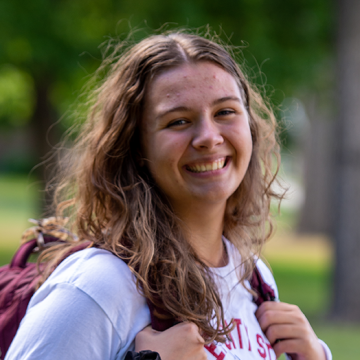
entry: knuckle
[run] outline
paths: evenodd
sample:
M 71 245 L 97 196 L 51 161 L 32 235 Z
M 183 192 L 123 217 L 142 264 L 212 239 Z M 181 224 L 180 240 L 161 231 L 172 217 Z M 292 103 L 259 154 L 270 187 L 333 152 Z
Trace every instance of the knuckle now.
M 303 323 L 307 323 L 307 319 L 301 310 L 297 305 L 296 308 L 294 310 L 294 314 L 295 320 L 296 318 L 298 322 Z
M 136 342 L 137 341 L 140 341 L 144 339 L 146 336 L 146 334 L 142 331 L 141 331 L 137 333 L 135 337 Z
M 194 323 L 190 322 L 185 325 L 185 330 L 191 334 L 191 335 L 195 335 L 199 333 L 197 325 Z
M 281 355 L 281 354 L 285 352 L 285 345 L 283 341 L 281 341 L 273 345 L 273 349 L 275 352 L 277 357 Z
M 301 314 L 301 310 L 300 309 L 297 305 L 291 304 L 290 307 L 291 305 L 291 310 L 294 312 L 299 313 L 300 312 Z
M 264 311 L 266 311 L 270 309 L 271 309 L 272 305 L 273 304 L 269 301 L 266 301 L 262 303 L 261 306 Z
M 273 322 L 274 312 L 270 310 L 266 312 L 263 315 L 262 322 L 264 326 L 267 326 Z
M 277 334 L 278 336 L 276 329 L 277 328 L 273 326 L 269 326 L 268 331 L 267 329 L 266 335 L 268 339 L 270 342 L 271 343 L 275 342 L 276 338 L 277 340 Z

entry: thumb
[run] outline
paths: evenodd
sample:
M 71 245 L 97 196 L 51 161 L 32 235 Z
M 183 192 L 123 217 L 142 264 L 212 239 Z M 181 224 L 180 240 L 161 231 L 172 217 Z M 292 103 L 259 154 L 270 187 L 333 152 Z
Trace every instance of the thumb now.
M 161 332 L 158 331 L 153 329 L 151 325 L 149 325 L 145 327 L 142 331 L 143 332 L 149 334 L 156 334 Z

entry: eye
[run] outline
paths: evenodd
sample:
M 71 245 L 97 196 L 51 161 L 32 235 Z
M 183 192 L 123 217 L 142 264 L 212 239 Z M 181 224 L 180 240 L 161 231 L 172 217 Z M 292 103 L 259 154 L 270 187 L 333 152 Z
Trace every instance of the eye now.
M 223 109 L 219 111 L 218 111 L 215 116 L 225 116 L 233 114 L 235 114 L 235 110 L 231 109 Z
M 172 127 L 184 125 L 188 123 L 185 119 L 178 119 L 176 120 L 175 120 L 169 123 L 168 126 L 168 127 Z

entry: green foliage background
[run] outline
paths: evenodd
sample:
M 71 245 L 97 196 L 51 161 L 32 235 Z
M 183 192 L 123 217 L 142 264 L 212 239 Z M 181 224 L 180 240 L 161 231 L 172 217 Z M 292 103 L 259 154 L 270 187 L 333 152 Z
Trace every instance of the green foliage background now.
M 17 0 L 0 0 L 0 172 L 27 172 L 38 162 L 43 149 L 36 152 L 31 146 L 21 152 L 9 153 L 6 147 L 1 148 L 1 141 L 15 132 L 22 131 L 35 137 L 43 123 L 39 122 L 42 107 L 48 107 L 49 125 L 53 124 L 67 112 L 72 111 L 71 106 L 79 96 L 86 81 L 100 64 L 102 57 L 100 44 L 113 38 L 122 40 L 133 30 L 135 41 L 162 28 L 167 29 L 185 28 L 205 30 L 207 24 L 226 42 L 240 47 L 249 76 L 260 87 L 278 110 L 285 97 L 297 97 L 306 103 L 314 95 L 327 94 L 333 90 L 335 13 L 332 1 L 324 0 L 221 0 L 188 0 L 176 1 L 154 0 L 64 0 L 60 1 L 38 0 L 27 1 Z M 359 328 L 324 322 L 322 317 L 329 303 L 330 291 L 328 286 L 331 269 L 309 272 L 304 269 L 289 269 L 280 264 L 272 264 L 283 300 L 299 304 L 310 318 L 319 336 L 329 343 L 335 359 L 355 359 L 357 354 L 356 341 L 360 334 Z M 0 265 L 8 262 L 17 245 L 22 231 L 27 227 L 26 218 L 38 216 L 38 183 L 34 179 L 21 176 L 7 175 L 0 178 L 0 222 L 2 233 L 0 240 Z M 65 116 L 55 129 L 60 135 L 73 121 L 72 116 Z M 282 139 L 291 143 L 291 139 L 285 131 Z M 39 140 L 32 141 L 34 149 Z
M 167 24 L 165 28 L 187 27 L 193 29 L 209 24 L 224 40 L 242 48 L 251 76 L 271 97 L 276 106 L 287 96 L 300 96 L 327 89 L 331 81 L 334 16 L 331 2 L 324 0 L 287 1 L 283 0 L 225 0 L 221 1 L 185 0 L 180 2 L 159 0 L 126 0 L 122 1 L 106 0 L 69 0 L 57 1 L 35 0 L 28 2 L 17 0 L 0 0 L 0 94 L 0 126 L 23 126 L 31 117 L 35 107 L 37 86 L 44 82 L 49 83 L 49 100 L 59 117 L 64 113 L 77 96 L 87 76 L 100 64 L 101 54 L 98 46 L 110 37 L 122 38 L 132 29 L 141 29 L 135 37 L 140 38 Z M 10 88 L 9 79 L 15 84 L 16 89 Z

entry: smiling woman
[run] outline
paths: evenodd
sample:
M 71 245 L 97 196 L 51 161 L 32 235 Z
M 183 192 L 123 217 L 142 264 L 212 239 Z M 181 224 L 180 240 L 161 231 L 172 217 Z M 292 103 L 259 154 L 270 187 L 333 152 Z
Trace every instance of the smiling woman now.
M 156 183 L 170 201 L 173 208 L 181 219 L 186 213 L 195 220 L 201 213 L 189 215 L 193 209 L 189 204 L 196 203 L 197 210 L 204 214 L 211 202 L 214 213 L 224 212 L 227 200 L 239 186 L 246 172 L 252 152 L 252 142 L 248 115 L 243 103 L 238 85 L 232 76 L 220 67 L 209 62 L 201 62 L 192 64 L 187 64 L 168 71 L 156 77 L 148 87 L 140 131 L 143 156 Z
M 240 185 L 248 167 L 252 151 L 252 142 L 248 114 L 242 100 L 239 87 L 234 78 L 219 66 L 209 62 L 202 61 L 194 63 L 188 63 L 165 72 L 154 78 L 148 87 L 140 131 L 142 152 L 151 174 L 157 185 L 169 200 L 174 211 L 180 219 L 186 219 L 186 225 L 189 230 L 187 239 L 196 248 L 206 249 L 207 254 L 202 253 L 202 259 L 207 261 L 208 265 L 217 266 L 223 257 L 220 239 L 223 232 L 223 217 L 228 199 Z M 200 219 L 208 216 L 213 218 L 211 229 L 202 237 L 202 230 L 197 228 Z M 197 236 L 196 242 L 191 240 Z
M 272 231 L 269 209 L 271 198 L 282 198 L 271 190 L 278 171 L 272 172 L 272 158 L 279 158 L 275 116 L 248 81 L 226 49 L 213 41 L 194 35 L 179 32 L 148 37 L 119 55 L 116 48 L 112 57 L 103 63 L 111 64 L 109 74 L 94 92 L 95 100 L 73 150 L 65 160 L 66 169 L 57 189 L 55 202 L 58 206 L 58 216 L 69 213 L 79 240 L 72 240 L 47 250 L 40 259 L 48 259 L 41 286 L 34 295 L 6 359 L 99 359 L 149 358 L 145 350 L 157 352 L 163 360 L 238 359 L 274 359 L 285 351 L 297 360 L 331 360 L 331 355 L 326 346 L 318 340 L 307 320 L 297 307 L 279 302 L 265 302 L 257 307 L 249 283 L 253 270 L 269 284 L 271 293 L 277 295 L 276 284 L 269 270 L 258 258 L 262 246 Z M 161 333 L 150 328 L 150 313 L 146 301 L 158 308 L 153 317 L 168 319 L 173 326 Z M 93 247 L 67 255 L 89 240 Z

